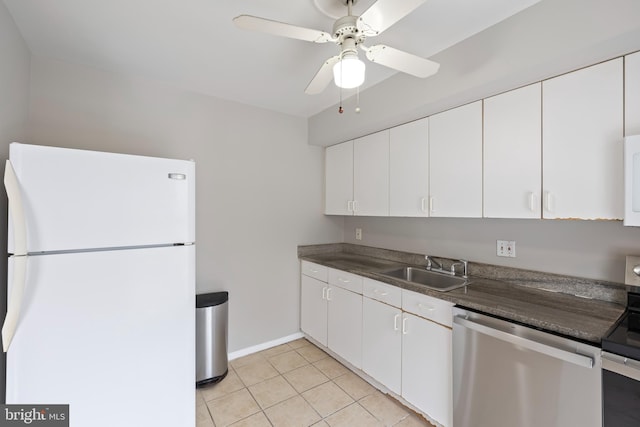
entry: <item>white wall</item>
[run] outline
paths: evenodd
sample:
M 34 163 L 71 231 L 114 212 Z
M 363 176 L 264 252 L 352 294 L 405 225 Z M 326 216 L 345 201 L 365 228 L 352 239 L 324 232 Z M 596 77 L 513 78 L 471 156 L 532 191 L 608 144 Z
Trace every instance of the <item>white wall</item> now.
M 8 144 L 13 140 L 23 137 L 26 124 L 28 109 L 29 79 L 30 53 L 12 18 L 2 1 L 0 4 L 0 155 L 6 157 L 8 153 Z M 6 201 L 3 197 L 0 203 L 6 208 Z M 3 216 L 6 209 L 0 208 Z M 0 233 L 5 233 L 4 229 Z M 4 238 L 0 237 L 4 243 Z
M 11 141 L 22 139 L 25 134 L 28 111 L 29 79 L 30 53 L 4 3 L 0 1 L 0 158 L 6 158 L 8 154 L 8 146 Z M 6 313 L 6 257 L 2 257 L 0 265 L 0 313 Z M 4 403 L 5 393 L 5 374 L 4 353 L 0 353 L 0 401 Z M 0 224 L 7 224 L 7 207 L 6 194 L 2 186 L 0 197 Z M 0 225 L 0 253 L 6 253 L 6 227 Z
M 197 287 L 199 292 L 226 290 L 230 291 L 229 351 L 234 351 L 292 334 L 299 330 L 299 267 L 296 250 L 299 244 L 342 241 L 343 219 L 322 216 L 323 150 L 306 144 L 307 128 L 304 119 L 174 89 L 157 82 L 130 79 L 80 66 L 34 57 L 32 61 L 30 111 L 27 142 L 31 143 L 166 157 L 195 159 L 197 167 Z
M 361 113 L 355 115 L 353 98 L 344 102 L 345 114 L 337 114 L 337 106 L 333 106 L 309 119 L 309 143 L 316 145 L 331 145 L 419 118 L 511 89 L 640 49 L 640 2 L 636 0 L 543 0 L 530 8 L 430 58 L 441 64 L 439 73 L 426 79 L 419 79 L 400 73 L 360 94 Z
M 345 220 L 345 241 L 372 246 L 499 265 L 624 283 L 625 255 L 640 255 L 640 227 L 623 227 L 621 221 L 540 220 L 474 219 L 450 218 L 390 218 L 350 217 Z M 496 257 L 496 240 L 516 240 L 516 258 Z M 355 241 L 355 228 L 363 228 L 363 241 Z

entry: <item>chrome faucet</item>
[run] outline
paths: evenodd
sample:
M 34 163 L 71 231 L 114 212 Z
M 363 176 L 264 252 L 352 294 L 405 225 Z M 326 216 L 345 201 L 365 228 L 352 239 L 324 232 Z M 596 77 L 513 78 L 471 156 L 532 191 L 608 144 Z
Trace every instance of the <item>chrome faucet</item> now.
M 452 263 L 450 269 L 451 275 L 455 275 L 456 271 L 456 266 L 459 265 L 463 266 L 463 272 L 462 277 L 467 279 L 468 275 L 468 261 L 464 260 L 459 260 L 459 261 Z
M 427 264 L 426 269 L 429 271 L 434 271 L 454 276 L 456 275 L 456 266 L 463 266 L 462 278 L 467 278 L 468 270 L 468 261 L 464 260 L 459 260 L 452 263 L 449 270 L 443 268 L 442 263 L 437 261 L 434 257 L 427 255 L 425 257 Z

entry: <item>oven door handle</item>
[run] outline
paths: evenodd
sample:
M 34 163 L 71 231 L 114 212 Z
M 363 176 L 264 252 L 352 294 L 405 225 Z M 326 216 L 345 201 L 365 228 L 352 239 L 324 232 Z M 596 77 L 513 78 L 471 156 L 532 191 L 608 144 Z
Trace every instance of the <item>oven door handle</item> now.
M 602 355 L 602 365 L 603 369 L 614 372 L 621 375 L 635 380 L 640 382 L 640 362 L 635 360 L 614 354 L 603 352 Z

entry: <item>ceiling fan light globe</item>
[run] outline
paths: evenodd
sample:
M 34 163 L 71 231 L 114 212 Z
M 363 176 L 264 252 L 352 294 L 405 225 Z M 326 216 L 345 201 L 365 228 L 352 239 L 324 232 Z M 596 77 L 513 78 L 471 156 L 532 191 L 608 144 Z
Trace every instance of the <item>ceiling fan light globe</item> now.
M 334 80 L 336 86 L 346 89 L 350 89 L 358 87 L 363 84 L 365 77 L 365 63 L 356 57 L 347 56 L 333 66 Z

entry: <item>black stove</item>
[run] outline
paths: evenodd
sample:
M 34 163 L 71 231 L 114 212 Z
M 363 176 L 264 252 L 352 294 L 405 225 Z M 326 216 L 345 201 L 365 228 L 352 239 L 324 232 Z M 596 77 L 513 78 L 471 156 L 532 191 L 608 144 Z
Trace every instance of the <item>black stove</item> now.
M 629 292 L 627 310 L 623 316 L 602 341 L 602 350 L 640 361 L 640 293 Z
M 640 292 L 628 292 L 628 306 L 624 315 L 602 341 L 603 427 L 640 427 Z

